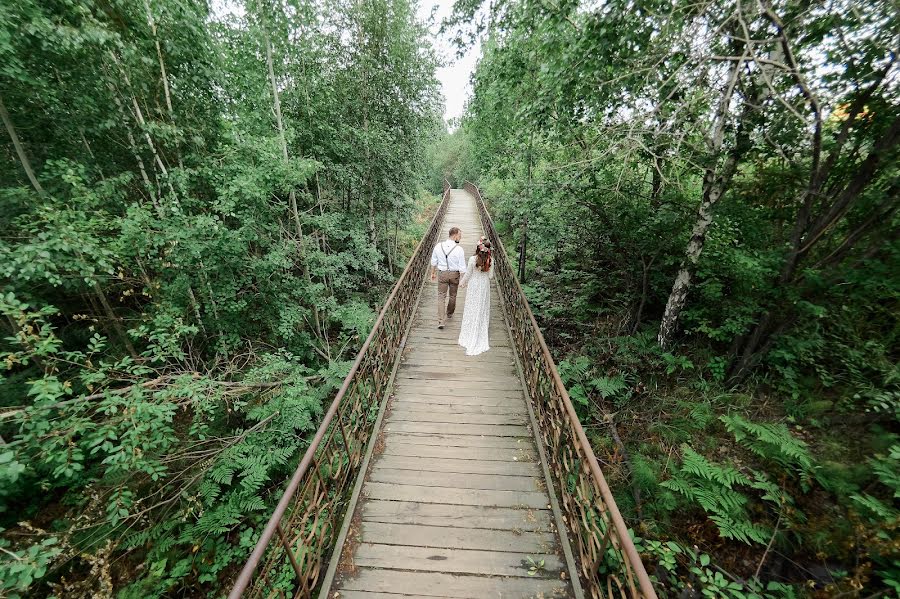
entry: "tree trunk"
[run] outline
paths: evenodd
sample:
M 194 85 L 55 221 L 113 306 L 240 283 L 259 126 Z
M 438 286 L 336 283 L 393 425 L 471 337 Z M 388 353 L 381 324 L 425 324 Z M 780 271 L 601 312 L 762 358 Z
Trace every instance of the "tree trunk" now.
M 648 293 L 649 277 L 650 268 L 655 260 L 656 256 L 652 257 L 648 263 L 641 255 L 642 271 L 642 277 L 641 298 L 634 319 L 634 323 L 632 327 L 632 334 L 636 333 L 640 325 Z
M 158 185 L 154 186 L 149 177 L 147 169 L 138 149 L 136 141 L 130 129 L 128 117 L 117 91 L 114 85 L 108 81 L 107 86 L 110 90 L 113 101 L 119 111 L 122 121 L 122 125 L 125 130 L 130 150 L 138 166 L 142 181 L 144 182 L 145 188 L 150 195 L 151 202 L 158 216 L 161 218 L 165 215 L 157 199 L 158 193 Z M 157 192 L 153 191 L 156 186 Z
M 521 284 L 526 282 L 527 231 L 528 225 L 527 215 L 523 220 L 521 228 L 521 238 L 519 247 L 518 264 L 518 277 Z M 533 145 L 534 129 L 530 132 L 527 153 L 527 168 L 526 191 L 527 203 L 526 210 L 530 207 L 532 196 L 532 180 L 533 158 Z
M 372 188 L 371 184 L 367 182 L 366 189 L 367 187 L 368 205 L 368 227 L 367 227 L 369 243 L 373 247 L 377 245 L 376 213 Z M 366 162 L 368 163 L 368 151 Z
M 10 118 L 2 98 L 0 95 L 0 116 L 9 135 L 13 144 L 16 153 L 25 172 L 27 177 L 36 191 L 41 195 L 45 193 L 40 183 L 37 179 L 29 159 L 20 141 L 15 128 Z
M 139 127 L 142 131 L 147 145 L 161 174 L 167 185 L 173 201 L 177 205 L 178 203 L 177 194 L 172 183 L 168 170 L 151 136 L 137 98 L 132 91 L 130 95 L 136 121 Z M 120 65 L 121 70 L 127 86 L 131 89 L 130 81 L 123 67 Z
M 97 298 L 102 306 L 104 311 L 128 352 L 135 360 L 139 357 L 135 349 L 128 338 L 127 334 L 118 317 L 113 310 L 104 292 L 100 286 L 96 281 L 92 281 L 93 289 Z
M 676 329 L 677 323 L 684 306 L 693 281 L 696 265 L 702 252 L 709 227 L 712 222 L 712 209 L 725 190 L 724 183 L 716 174 L 714 170 L 708 169 L 704 177 L 703 190 L 703 196 L 698 211 L 698 217 L 695 223 L 690 240 L 685 251 L 685 258 L 677 275 L 668 299 L 658 334 L 658 343 L 661 348 L 667 348 Z
M 657 157 L 654 157 L 651 167 L 652 174 L 651 191 L 651 202 L 654 207 L 658 207 L 663 187 L 663 180 L 662 176 L 663 160 Z
M 154 39 L 155 46 L 160 69 L 161 81 L 163 85 L 165 100 L 170 120 L 174 126 L 175 119 L 167 73 L 156 26 L 149 0 L 144 0 L 144 4 L 147 16 L 147 21 Z M 184 167 L 180 151 L 176 151 L 177 159 L 179 164 L 179 168 L 183 169 Z
M 164 60 L 162 55 L 161 46 L 157 32 L 155 21 L 153 17 L 150 5 L 149 0 L 144 0 L 144 4 L 147 16 L 147 21 L 151 31 L 154 41 L 161 73 L 161 79 L 164 89 L 164 96 L 166 101 L 166 105 L 170 116 L 174 118 L 174 114 L 171 97 Z
M 288 164 L 290 160 L 282 116 L 279 93 L 274 71 L 273 55 L 272 46 L 263 9 L 260 8 L 263 39 L 266 53 L 266 61 L 268 76 L 272 90 L 273 100 L 273 106 L 275 114 L 278 133 L 284 162 Z M 299 246 L 301 269 L 307 282 L 313 284 L 306 258 L 305 241 L 297 203 L 295 191 L 292 184 L 289 194 L 289 201 Z M 323 342 L 327 344 L 327 337 L 323 328 L 318 309 L 314 304 L 312 310 L 314 317 L 316 331 Z
M 796 287 L 803 276 L 798 274 L 800 262 L 834 227 L 870 184 L 874 182 L 884 165 L 884 160 L 900 142 L 900 117 L 898 117 L 875 144 L 867 157 L 855 170 L 855 174 L 842 189 L 835 190 L 832 196 L 821 203 L 821 211 L 814 221 L 810 212 L 813 198 L 817 198 L 828 176 L 828 172 L 818 173 L 812 177 L 792 232 L 791 243 L 777 282 L 778 287 Z M 737 354 L 729 372 L 729 380 L 733 385 L 742 382 L 772 345 L 775 335 L 786 328 L 792 317 L 792 311 L 788 309 L 777 310 L 778 318 L 773 317 L 777 309 L 770 307 L 760 318 L 750 333 L 741 340 Z M 840 254 L 831 264 L 837 263 L 853 244 L 865 235 L 867 230 L 881 222 L 889 222 L 895 200 L 889 196 L 896 190 L 896 186 L 890 186 L 884 219 L 868 218 L 863 227 L 851 232 L 838 247 Z
M 368 212 L 367 229 L 367 234 L 370 245 L 376 247 L 377 241 L 376 210 L 372 182 L 371 156 L 369 138 L 369 99 L 368 95 L 369 87 L 369 58 L 363 54 L 364 40 L 363 32 L 365 26 L 362 11 L 363 1 L 357 1 L 356 5 L 359 22 L 357 32 L 357 43 L 364 62 L 362 73 L 362 84 L 361 105 L 363 113 L 363 121 L 362 125 L 364 140 L 364 164 L 365 168 L 364 179 L 364 191 L 366 198 Z
M 731 61 L 729 77 L 714 120 L 712 136 L 709 145 L 709 158 L 714 165 L 707 167 L 704 174 L 702 197 L 691 237 L 685 251 L 685 256 L 670 293 L 658 333 L 658 345 L 664 349 L 668 347 L 674 334 L 692 284 L 696 266 L 703 249 L 707 233 L 713 219 L 713 209 L 726 190 L 735 171 L 743 149 L 741 135 L 747 135 L 746 130 L 742 130 L 743 121 L 750 109 L 750 103 L 745 100 L 734 150 L 730 152 L 723 165 L 717 170 L 715 163 L 722 148 L 729 117 L 729 107 L 740 77 L 740 71 L 744 60 Z
M 204 335 L 208 335 L 207 334 L 205 327 L 203 323 L 202 316 L 199 309 L 199 304 L 197 300 L 194 292 L 191 285 L 189 284 L 187 289 L 190 302 L 196 320 L 201 330 L 203 331 Z
M 79 126 L 79 133 L 84 146 L 96 169 L 102 181 L 105 181 L 106 179 L 103 169 L 97 164 L 97 160 L 88 140 L 87 139 L 83 128 Z
M 519 246 L 518 267 L 518 277 L 521 284 L 526 283 L 526 263 L 527 241 L 527 219 L 522 226 L 522 234 Z
M 280 103 L 280 97 L 274 72 L 272 45 L 264 18 L 262 30 L 265 48 L 267 70 L 273 96 L 273 104 L 280 144 L 284 161 L 287 165 L 290 159 L 286 140 Z M 303 250 L 304 240 L 295 191 L 292 186 L 289 195 L 289 199 L 293 221 L 301 248 L 301 254 L 303 258 L 303 268 L 306 269 L 305 256 Z
M 127 71 L 114 52 L 110 51 L 109 54 L 113 62 L 118 69 L 129 95 L 133 110 L 133 116 L 138 126 L 143 133 L 146 144 L 152 155 L 162 177 L 169 189 L 173 201 L 176 206 L 178 205 L 177 194 L 171 181 L 168 170 L 160 154 L 155 145 L 148 129 L 147 124 L 130 81 Z M 115 87 L 111 85 L 109 86 L 115 98 L 116 91 Z

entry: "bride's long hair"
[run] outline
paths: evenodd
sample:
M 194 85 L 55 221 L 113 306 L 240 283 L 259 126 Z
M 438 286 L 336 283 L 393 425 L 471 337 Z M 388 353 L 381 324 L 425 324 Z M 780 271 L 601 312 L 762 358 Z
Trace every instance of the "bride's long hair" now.
M 487 273 L 490 269 L 491 263 L 491 242 L 484 237 L 481 237 L 475 251 L 476 259 L 476 267 L 482 271 Z

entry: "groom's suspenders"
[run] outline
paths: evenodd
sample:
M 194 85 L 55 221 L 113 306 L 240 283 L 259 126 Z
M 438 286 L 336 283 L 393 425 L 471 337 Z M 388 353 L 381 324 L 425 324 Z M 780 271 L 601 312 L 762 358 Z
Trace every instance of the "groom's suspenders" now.
M 445 256 L 445 260 L 447 264 L 447 269 L 448 273 L 450 271 L 449 260 L 449 254 L 452 254 L 458 246 L 455 245 L 450 251 L 448 255 L 448 253 L 444 248 L 443 243 L 441 243 L 440 246 Z

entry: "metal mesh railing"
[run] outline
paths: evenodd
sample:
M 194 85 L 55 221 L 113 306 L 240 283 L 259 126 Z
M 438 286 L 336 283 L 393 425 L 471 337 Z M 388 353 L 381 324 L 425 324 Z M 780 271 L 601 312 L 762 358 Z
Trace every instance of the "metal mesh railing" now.
M 445 181 L 442 201 L 430 225 L 385 303 L 370 333 L 323 420 L 252 553 L 239 575 L 228 597 L 310 597 L 320 582 L 339 532 L 346 505 L 372 435 L 380 403 L 385 394 L 403 337 L 413 319 L 416 302 L 429 266 L 431 251 L 436 243 L 448 204 L 449 183 Z
M 522 367 L 528 395 L 538 421 L 539 431 L 546 449 L 549 469 L 568 531 L 576 547 L 582 585 L 589 596 L 597 599 L 619 597 L 655 599 L 656 594 L 581 425 L 555 364 L 504 249 L 479 190 L 474 184 L 466 182 L 464 188 L 475 197 L 484 230 L 494 247 L 494 269 L 516 351 Z

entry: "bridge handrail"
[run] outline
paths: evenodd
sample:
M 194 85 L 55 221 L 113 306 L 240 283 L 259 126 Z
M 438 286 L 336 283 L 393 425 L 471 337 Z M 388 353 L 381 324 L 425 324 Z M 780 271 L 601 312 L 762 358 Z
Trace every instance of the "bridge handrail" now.
M 512 268 L 479 189 L 467 180 L 463 187 L 475 197 L 484 230 L 494 248 L 494 268 L 517 352 L 523 369 L 529 395 L 546 449 L 552 479 L 561 503 L 563 518 L 578 548 L 580 573 L 583 586 L 591 597 L 604 598 L 617 596 L 647 599 L 656 599 L 656 594 L 576 412 L 520 284 Z
M 373 327 L 324 417 L 250 556 L 238 576 L 227 598 L 238 599 L 248 592 L 250 596 L 269 596 L 271 591 L 288 590 L 290 596 L 309 597 L 315 590 L 339 530 L 343 515 L 344 502 L 356 479 L 373 427 L 379 404 L 386 389 L 402 339 L 413 317 L 413 313 L 448 204 L 450 185 L 445 179 L 441 202 L 430 224 L 384 304 Z M 265 556 L 262 570 L 256 571 Z

